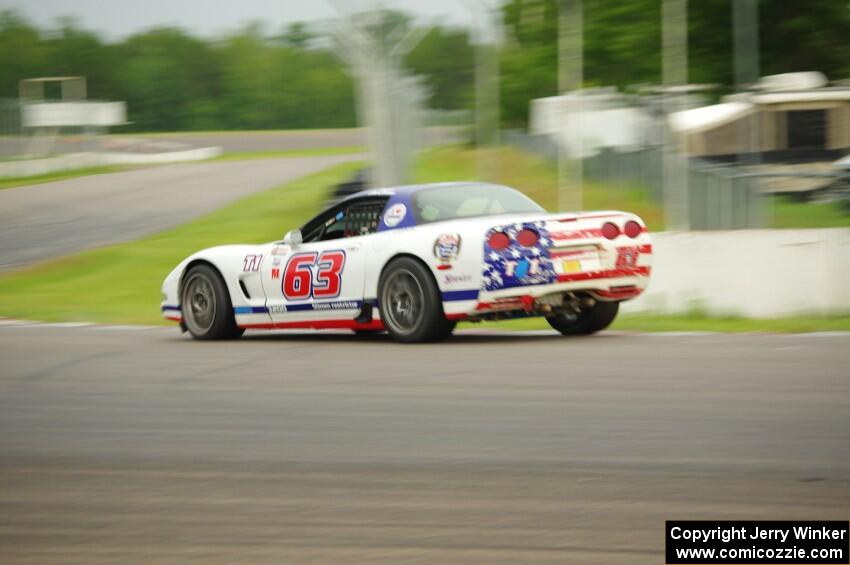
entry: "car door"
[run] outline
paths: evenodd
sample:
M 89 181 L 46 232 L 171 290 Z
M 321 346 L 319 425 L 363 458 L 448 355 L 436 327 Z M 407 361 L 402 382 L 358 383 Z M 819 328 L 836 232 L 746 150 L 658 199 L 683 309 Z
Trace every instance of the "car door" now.
M 271 250 L 271 261 L 263 263 L 263 284 L 267 299 L 266 304 L 274 325 L 281 327 L 345 327 L 360 314 L 363 307 L 366 261 L 364 239 L 377 230 L 377 223 L 386 200 L 372 197 L 347 201 L 330 209 L 305 225 L 302 231 L 303 243 L 296 245 L 279 245 Z

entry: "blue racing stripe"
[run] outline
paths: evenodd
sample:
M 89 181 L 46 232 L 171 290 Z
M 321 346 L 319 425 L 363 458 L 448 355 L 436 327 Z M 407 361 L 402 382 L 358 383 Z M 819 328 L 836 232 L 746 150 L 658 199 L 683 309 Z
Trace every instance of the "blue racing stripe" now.
M 245 314 L 264 313 L 268 313 L 268 308 L 264 306 L 250 307 L 252 306 L 247 306 L 243 307 L 234 307 L 234 314 Z
M 463 290 L 442 292 L 442 298 L 443 302 L 450 301 L 478 300 L 479 292 L 478 288 L 473 290 Z
M 167 305 L 163 305 L 162 307 L 161 305 L 161 311 L 166 312 L 164 311 L 173 310 L 179 311 L 181 310 L 180 306 Z

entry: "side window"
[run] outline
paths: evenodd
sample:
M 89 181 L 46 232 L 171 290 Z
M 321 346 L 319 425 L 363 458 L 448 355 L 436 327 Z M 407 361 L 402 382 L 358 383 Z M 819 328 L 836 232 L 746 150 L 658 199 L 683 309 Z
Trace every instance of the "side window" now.
M 336 239 L 376 233 L 380 218 L 388 198 L 370 198 L 368 199 L 361 199 L 335 207 L 310 222 L 302 228 L 304 242 L 326 241 Z
M 344 211 L 342 207 L 336 207 L 317 217 L 301 228 L 304 243 L 322 241 L 332 239 L 343 236 L 342 230 L 343 228 Z

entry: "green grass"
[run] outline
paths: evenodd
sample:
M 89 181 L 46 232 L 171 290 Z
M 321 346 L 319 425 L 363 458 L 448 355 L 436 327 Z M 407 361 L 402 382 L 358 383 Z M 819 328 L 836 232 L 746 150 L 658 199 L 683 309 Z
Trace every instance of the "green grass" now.
M 231 161 L 263 159 L 291 157 L 312 157 L 362 153 L 368 150 L 362 146 L 342 146 L 340 147 L 325 147 L 295 150 L 266 151 L 226 153 L 215 158 L 199 162 L 208 162 Z
M 850 331 L 850 314 L 831 316 L 802 316 L 762 319 L 753 319 L 730 317 L 714 317 L 698 314 L 667 315 L 635 314 L 625 314 L 618 317 L 611 326 L 611 330 L 618 330 L 648 332 L 705 331 L 730 333 L 753 332 L 778 333 L 801 333 L 827 331 Z M 552 329 L 544 319 L 537 317 L 512 320 L 494 323 L 485 322 L 480 324 L 462 323 L 460 327 L 493 328 L 518 331 L 529 330 Z
M 31 185 L 63 180 L 84 176 L 100 174 L 126 170 L 127 167 L 121 166 L 101 166 L 54 172 L 45 174 L 25 177 L 0 178 L 0 189 Z
M 784 229 L 791 228 L 816 228 L 839 227 L 850 227 L 850 212 L 845 205 L 837 202 L 823 203 L 814 203 L 796 202 L 787 197 L 777 196 L 772 199 L 767 210 L 771 217 L 771 227 Z
M 159 311 L 161 282 L 170 270 L 189 254 L 206 247 L 223 244 L 262 242 L 280 239 L 286 231 L 300 225 L 315 214 L 325 201 L 330 187 L 350 177 L 363 163 L 346 163 L 273 189 L 250 196 L 230 206 L 171 230 L 136 241 L 93 250 L 46 262 L 0 277 L 0 316 L 53 321 L 91 321 L 117 323 L 162 323 Z
M 165 138 L 177 137 L 196 136 L 243 135 L 247 134 L 254 135 L 270 135 L 286 133 L 293 133 L 305 135 L 320 134 L 327 132 L 342 132 L 354 130 L 359 128 L 354 127 L 346 128 L 321 128 L 313 129 L 309 128 L 299 129 L 246 130 L 217 130 L 195 131 L 163 132 L 121 132 L 119 129 L 113 132 L 113 136 L 128 137 Z

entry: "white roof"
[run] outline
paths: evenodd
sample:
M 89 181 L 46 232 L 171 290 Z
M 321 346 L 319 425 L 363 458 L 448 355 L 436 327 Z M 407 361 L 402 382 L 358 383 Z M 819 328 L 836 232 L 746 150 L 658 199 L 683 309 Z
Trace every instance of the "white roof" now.
M 807 72 L 795 72 L 764 76 L 757 82 L 757 87 L 764 91 L 770 91 L 809 90 L 823 87 L 828 84 L 827 78 L 823 73 L 816 71 L 809 71 Z
M 808 91 L 784 92 L 775 92 L 759 94 L 752 96 L 753 101 L 759 104 L 771 104 L 791 102 L 825 101 L 840 100 L 850 100 L 850 89 L 844 88 L 825 88 L 821 89 Z
M 694 133 L 714 128 L 734 121 L 739 118 L 750 114 L 753 110 L 753 105 L 746 102 L 726 102 L 718 104 L 691 109 L 673 113 L 669 117 L 669 123 L 672 130 L 678 133 Z
M 850 171 L 850 154 L 838 160 L 833 163 L 832 166 L 839 169 L 846 170 Z

